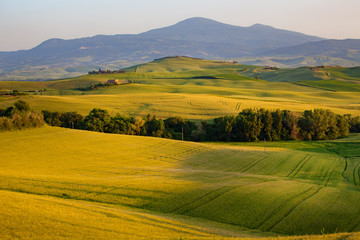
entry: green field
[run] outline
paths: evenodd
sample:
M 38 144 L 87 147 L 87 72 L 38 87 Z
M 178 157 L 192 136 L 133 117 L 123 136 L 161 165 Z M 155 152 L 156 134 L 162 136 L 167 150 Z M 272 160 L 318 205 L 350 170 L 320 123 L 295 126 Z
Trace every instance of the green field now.
M 260 67 L 234 64 L 225 62 L 193 59 L 192 58 L 167 58 L 127 69 L 127 74 L 111 74 L 87 75 L 75 78 L 42 82 L 0 82 L 0 91 L 11 91 L 15 89 L 30 94 L 24 97 L 35 110 L 68 111 L 77 111 L 85 115 L 95 107 L 106 109 L 112 113 L 121 113 L 129 115 L 138 115 L 155 114 L 160 117 L 178 116 L 180 115 L 189 119 L 211 119 L 219 116 L 236 114 L 245 108 L 262 107 L 269 109 L 287 109 L 300 112 L 307 109 L 320 108 L 327 108 L 338 114 L 351 114 L 355 116 L 360 115 L 360 98 L 359 83 L 356 79 L 357 68 L 325 68 L 318 71 L 312 71 L 308 68 L 269 70 Z M 79 91 L 79 87 L 83 88 L 99 82 L 103 83 L 113 78 L 132 80 L 134 84 L 123 85 L 96 89 L 89 91 Z M 18 99 L 4 96 L 0 98 L 0 107 L 5 108 L 14 103 Z M 34 92 L 45 88 L 46 91 Z
M 41 128 L 20 131 L 0 132 L 0 239 L 221 239 L 247 238 L 274 239 L 360 239 L 360 134 L 353 134 L 346 138 L 329 141 L 303 142 L 294 141 L 257 143 L 196 143 L 157 138 L 100 133 L 45 126 Z M 296 112 L 317 108 L 326 108 L 336 113 L 360 116 L 359 68 L 326 67 L 313 71 L 309 68 L 268 70 L 262 67 L 235 64 L 226 62 L 177 57 L 161 59 L 126 69 L 127 73 L 117 74 L 86 75 L 80 77 L 42 82 L 0 82 L 0 93 L 18 90 L 27 94 L 19 96 L 0 95 L 0 108 L 7 108 L 20 99 L 25 100 L 34 110 L 75 111 L 85 115 L 94 107 L 108 110 L 111 115 L 120 113 L 130 116 L 145 116 L 152 113 L 161 118 L 179 116 L 196 121 L 207 120 L 226 115 L 235 115 L 247 108 L 286 109 Z M 133 81 L 132 84 L 98 88 L 87 91 L 79 89 L 115 78 Z
M 43 127 L 38 129 L 1 133 L 1 146 L 7 146 L 0 152 L 0 194 L 2 207 L 0 220 L 3 233 L 11 238 L 36 239 L 43 236 L 80 238 L 83 231 L 101 238 L 110 238 L 117 236 L 132 238 L 143 238 L 156 232 L 155 236 L 178 239 L 183 238 L 252 237 L 270 237 L 276 235 L 298 235 L 360 231 L 360 200 L 359 157 L 360 135 L 353 135 L 346 139 L 328 142 L 304 143 L 291 142 L 279 143 L 268 143 L 266 153 L 260 143 L 218 144 L 204 144 L 155 138 L 107 134 L 50 127 Z M 83 221 L 89 218 L 93 221 Z

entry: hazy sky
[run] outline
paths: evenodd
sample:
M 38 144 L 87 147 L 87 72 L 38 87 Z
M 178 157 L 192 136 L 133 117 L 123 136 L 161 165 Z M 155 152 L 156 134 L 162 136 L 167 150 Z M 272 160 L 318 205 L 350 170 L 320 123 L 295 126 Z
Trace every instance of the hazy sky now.
M 301 32 L 306 34 L 335 39 L 360 38 L 360 0 L 0 0 L 0 51 L 7 51 L 32 48 L 50 38 L 60 38 L 67 39 L 85 37 L 100 34 L 130 34 L 143 32 L 151 29 L 168 26 L 190 17 L 207 17 L 225 23 L 241 26 L 248 26 L 259 23 L 279 28 Z

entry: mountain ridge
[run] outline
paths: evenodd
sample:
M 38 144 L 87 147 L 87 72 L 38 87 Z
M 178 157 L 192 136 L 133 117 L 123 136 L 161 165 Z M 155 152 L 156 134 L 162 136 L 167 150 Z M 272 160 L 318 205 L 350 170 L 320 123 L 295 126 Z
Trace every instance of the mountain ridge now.
M 173 25 L 136 34 L 97 35 L 92 37 L 88 37 L 64 40 L 59 38 L 48 39 L 30 50 L 22 50 L 11 52 L 0 52 L 0 76 L 10 74 L 14 71 L 23 71 L 40 67 L 49 68 L 85 66 L 92 68 L 97 65 L 112 68 L 121 68 L 163 57 L 179 55 L 207 59 L 239 59 L 245 57 L 259 58 L 268 57 L 270 52 L 274 51 L 274 56 L 283 56 L 277 53 L 277 49 L 291 49 L 299 45 L 306 44 L 325 43 L 329 40 L 292 31 L 284 30 L 261 24 L 257 24 L 247 27 L 236 26 L 201 17 L 196 17 L 183 20 Z M 360 63 L 360 54 L 352 57 L 342 53 L 341 47 L 338 54 L 347 59 L 346 63 L 351 62 L 351 66 Z M 254 64 L 252 63 L 264 64 L 261 59 L 243 63 Z M 271 59 L 271 63 L 277 64 L 276 59 Z M 335 53 L 330 57 L 338 57 Z M 318 55 L 324 55 L 320 51 Z M 312 62 L 317 63 L 316 58 Z M 297 65 L 303 65 L 300 61 Z M 337 59 L 336 63 L 342 61 Z

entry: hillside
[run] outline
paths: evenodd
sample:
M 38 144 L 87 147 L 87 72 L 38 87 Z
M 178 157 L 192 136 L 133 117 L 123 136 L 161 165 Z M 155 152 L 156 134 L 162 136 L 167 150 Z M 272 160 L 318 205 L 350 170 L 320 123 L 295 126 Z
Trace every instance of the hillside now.
M 296 45 L 289 47 L 285 47 L 269 51 L 263 54 L 269 56 L 324 56 L 341 58 L 350 60 L 355 61 L 360 61 L 360 39 L 347 39 L 345 40 L 326 40 Z
M 273 27 L 260 24 L 256 24 L 249 27 L 241 27 L 222 23 L 209 19 L 197 17 L 198 18 L 190 18 L 168 27 L 151 30 L 139 35 L 151 38 L 160 38 L 185 41 L 192 41 L 214 43 L 225 43 L 240 47 L 247 55 L 261 52 L 265 49 L 270 49 L 287 46 L 297 45 L 297 44 L 322 40 L 321 38 L 290 31 L 273 28 Z
M 360 224 L 358 200 L 360 198 L 358 169 L 359 165 L 359 135 L 353 135 L 346 139 L 323 142 L 280 142 L 268 143 L 266 153 L 262 143 L 222 144 L 204 144 L 163 139 L 98 133 L 49 127 L 30 130 L 1 133 L 0 144 L 8 148 L 0 153 L 0 194 L 1 202 L 0 219 L 3 235 L 23 239 L 37 239 L 44 236 L 51 236 L 55 239 L 68 238 L 91 238 L 110 238 L 116 236 L 123 236 L 130 239 L 141 239 L 157 233 L 158 238 L 219 239 L 226 237 L 271 237 L 279 234 L 296 235 L 360 231 Z M 357 238 L 356 233 L 330 235 L 328 239 Z M 40 152 L 38 146 L 43 146 Z
M 163 118 L 167 118 L 171 116 L 182 116 L 189 119 L 200 120 L 213 118 L 226 115 L 235 115 L 244 108 L 263 107 L 270 109 L 287 109 L 298 112 L 314 108 L 326 108 L 340 114 L 348 114 L 359 116 L 359 68 L 328 67 L 285 69 L 266 69 L 262 67 L 237 64 L 230 62 L 203 60 L 185 57 L 170 57 L 139 65 L 126 69 L 127 73 L 115 74 L 96 74 L 67 79 L 42 82 L 0 82 L 0 92 L 10 92 L 15 89 L 30 95 L 16 97 L 6 96 L 0 97 L 0 108 L 8 107 L 20 97 L 25 99 L 37 110 L 64 111 L 77 111 L 85 115 L 94 107 L 106 109 L 111 113 L 122 113 L 133 116 L 138 115 L 144 116 L 151 113 Z M 99 88 L 85 91 L 78 88 L 86 88 L 99 83 L 104 83 L 109 79 L 132 80 L 133 84 Z
M 45 126 L 28 130 L 0 132 L 0 146 L 4 146 L 0 152 L 0 239 L 110 239 L 114 238 L 129 239 L 236 239 L 294 240 L 307 239 L 357 240 L 360 236 L 360 170 L 360 134 L 351 134 L 347 138 L 325 141 L 235 142 L 212 142 L 200 143 L 149 137 L 101 133 Z M 297 113 L 316 108 L 326 108 L 338 114 L 360 115 L 360 68 L 317 66 L 291 69 L 237 64 L 232 61 L 208 60 L 186 57 L 167 57 L 124 69 L 125 73 L 89 74 L 73 78 L 39 82 L 13 81 L 0 81 L 0 112 L 19 100 L 25 100 L 32 109 L 87 114 L 94 108 L 106 109 L 112 117 L 117 114 L 142 117 L 153 114 L 160 118 L 179 116 L 199 123 L 227 115 L 236 115 L 245 108 L 287 109 Z M 110 79 L 130 82 L 119 85 L 103 85 Z

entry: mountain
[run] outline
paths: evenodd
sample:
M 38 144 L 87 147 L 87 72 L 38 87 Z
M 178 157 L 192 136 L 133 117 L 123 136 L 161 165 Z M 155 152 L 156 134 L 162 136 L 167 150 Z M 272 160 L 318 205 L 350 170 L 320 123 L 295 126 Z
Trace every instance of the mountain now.
M 91 37 L 68 40 L 58 39 L 49 39 L 33 49 L 11 52 L 0 52 L 0 64 L 2 73 L 18 69 L 29 68 L 36 66 L 49 67 L 109 65 L 118 66 L 127 66 L 139 62 L 145 62 L 157 58 L 172 55 L 185 55 L 193 57 L 212 59 L 223 59 L 254 55 L 281 47 L 288 47 L 293 45 L 322 40 L 321 38 L 310 36 L 304 34 L 278 29 L 268 26 L 258 24 L 248 27 L 242 27 L 221 23 L 213 20 L 202 18 L 191 18 L 168 27 L 157 29 L 134 35 L 116 35 L 106 36 L 102 35 Z
M 31 49 L 11 52 L 0 52 L 0 80 L 9 80 L 24 79 L 33 74 L 33 79 L 46 79 L 75 76 L 97 67 L 114 68 L 122 68 L 168 56 L 186 56 L 207 59 L 232 59 L 242 63 L 258 65 L 274 65 L 282 67 L 295 67 L 307 65 L 336 65 L 353 66 L 360 65 L 360 40 L 353 39 L 343 40 L 328 40 L 296 32 L 278 29 L 269 26 L 258 24 L 247 27 L 236 26 L 222 23 L 209 19 L 196 17 L 184 20 L 174 25 L 137 34 L 99 35 L 91 37 L 67 40 L 59 39 L 50 39 Z
M 284 47 L 262 53 L 261 55 L 266 56 L 278 56 L 287 57 L 292 56 L 290 57 L 299 56 L 324 56 L 340 58 L 356 61 L 360 62 L 360 39 L 347 39 L 345 40 L 326 40 L 314 42 L 307 43 L 289 47 Z
M 150 38 L 158 38 L 187 41 L 194 41 L 206 43 L 219 43 L 234 44 L 243 49 L 249 51 L 249 55 L 265 50 L 295 45 L 310 42 L 322 40 L 321 38 L 290 31 L 277 29 L 269 26 L 258 24 L 248 27 L 241 27 L 222 23 L 209 19 L 196 17 L 188 19 L 171 26 L 153 30 L 140 34 L 142 36 Z

